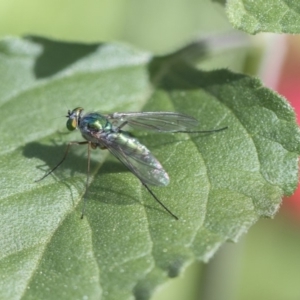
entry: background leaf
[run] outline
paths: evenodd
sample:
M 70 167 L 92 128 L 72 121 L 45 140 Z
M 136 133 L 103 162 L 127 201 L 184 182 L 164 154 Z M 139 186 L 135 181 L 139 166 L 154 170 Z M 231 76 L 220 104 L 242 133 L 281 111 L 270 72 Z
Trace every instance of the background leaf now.
M 260 0 L 256 1 L 246 0 L 229 0 L 226 4 L 228 18 L 232 25 L 237 29 L 239 29 L 251 34 L 255 34 L 261 32 L 286 33 L 300 33 L 300 8 L 299 1 L 295 0 Z
M 279 206 L 282 194 L 291 194 L 297 185 L 297 162 L 300 138 L 293 111 L 284 99 L 262 86 L 259 80 L 225 70 L 206 72 L 193 68 L 182 51 L 165 57 L 155 57 L 123 45 L 113 44 L 87 45 L 61 43 L 39 38 L 7 39 L 1 42 L 0 66 L 1 80 L 0 90 L 2 143 L 0 150 L 2 194 L 0 200 L 1 225 L 0 262 L 1 278 L 0 299 L 80 299 L 85 298 L 100 299 L 148 299 L 155 287 L 170 277 L 177 276 L 185 266 L 195 259 L 207 261 L 226 240 L 236 241 L 260 216 L 273 216 Z M 92 159 L 92 180 L 89 188 L 86 216 L 80 221 L 81 200 L 84 193 L 87 160 L 85 147 L 75 147 L 62 167 L 38 184 L 33 182 L 55 165 L 63 154 L 67 141 L 81 139 L 78 132 L 67 134 L 64 126 L 66 110 L 82 105 L 87 111 L 113 112 L 118 111 L 176 111 L 188 114 L 198 119 L 203 130 L 229 126 L 228 130 L 219 133 L 202 135 L 133 133 L 160 159 L 172 180 L 168 187 L 152 189 L 179 218 L 176 222 L 159 207 L 135 177 L 105 151 L 94 151 Z

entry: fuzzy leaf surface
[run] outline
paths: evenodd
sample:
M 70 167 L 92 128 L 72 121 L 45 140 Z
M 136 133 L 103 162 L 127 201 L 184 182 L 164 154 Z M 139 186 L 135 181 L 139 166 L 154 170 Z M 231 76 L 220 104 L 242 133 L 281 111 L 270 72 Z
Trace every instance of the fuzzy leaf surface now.
M 237 29 L 239 29 L 251 34 L 255 34 L 261 32 L 286 33 L 295 34 L 300 33 L 300 4 L 298 0 L 258 0 L 254 1 L 250 0 L 229 0 L 226 4 L 226 9 L 228 17 L 232 25 Z
M 40 38 L 15 39 L 10 37 L 0 42 L 0 94 L 1 116 L 0 180 L 1 184 L 0 209 L 0 299 L 148 299 L 158 285 L 177 275 L 194 259 L 207 261 L 223 243 L 229 240 L 234 241 L 262 216 L 272 217 L 279 207 L 282 195 L 292 193 L 296 187 L 298 178 L 297 163 L 300 146 L 300 138 L 293 111 L 286 101 L 273 92 L 263 87 L 257 79 L 225 70 L 211 71 L 200 71 L 185 60 L 184 50 L 165 57 L 156 57 L 120 44 L 101 44 L 87 45 L 58 42 Z M 80 220 L 87 170 L 87 146 L 73 146 L 65 162 L 54 174 L 37 183 L 33 181 L 41 177 L 61 159 L 68 141 L 83 141 L 78 131 L 67 134 L 65 126 L 67 109 L 83 106 L 86 111 L 97 111 L 105 113 L 136 111 L 173 111 L 187 114 L 199 120 L 199 131 L 229 126 L 225 131 L 207 134 L 166 134 L 137 131 L 132 132 L 158 158 L 171 178 L 169 186 L 161 188 L 153 187 L 153 191 L 168 208 L 179 217 L 178 221 L 172 219 L 123 165 L 106 151 L 94 150 L 91 159 L 91 173 L 85 218 Z

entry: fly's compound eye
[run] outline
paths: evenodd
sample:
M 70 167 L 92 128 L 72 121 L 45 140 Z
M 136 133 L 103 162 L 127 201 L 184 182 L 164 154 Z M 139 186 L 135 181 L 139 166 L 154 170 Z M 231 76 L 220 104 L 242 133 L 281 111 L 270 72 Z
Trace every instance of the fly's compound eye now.
M 69 118 L 67 122 L 66 121 L 66 126 L 69 131 L 72 131 L 76 129 L 77 127 L 77 118 Z
M 69 109 L 67 115 L 68 120 L 66 124 L 67 129 L 70 131 L 71 131 L 75 130 L 78 126 L 80 122 L 81 116 L 83 109 L 82 107 L 78 107 L 71 111 Z

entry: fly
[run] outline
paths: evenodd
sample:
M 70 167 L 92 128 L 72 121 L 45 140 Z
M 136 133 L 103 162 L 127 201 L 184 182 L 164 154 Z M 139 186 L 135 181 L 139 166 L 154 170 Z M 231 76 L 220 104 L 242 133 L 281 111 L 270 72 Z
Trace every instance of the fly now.
M 121 129 L 126 125 L 136 129 L 159 132 L 180 133 L 205 133 L 218 132 L 227 129 L 227 127 L 217 129 L 201 131 L 191 130 L 198 125 L 198 121 L 192 117 L 183 114 L 171 112 L 146 112 L 120 113 L 116 112 L 108 115 L 104 115 L 95 112 L 86 114 L 83 114 L 83 107 L 77 107 L 71 111 L 69 110 L 66 117 L 68 118 L 66 126 L 69 131 L 79 129 L 85 141 L 77 141 L 69 142 L 61 161 L 52 169 L 35 182 L 43 180 L 54 171 L 63 163 L 67 156 L 72 145 L 88 145 L 88 161 L 86 187 L 86 192 L 88 188 L 90 169 L 90 150 L 98 148 L 103 149 L 107 149 L 136 176 L 151 195 L 172 217 L 178 220 L 177 216 L 161 202 L 148 185 L 157 186 L 165 186 L 169 184 L 169 176 L 160 163 L 152 154 L 148 149 L 135 138 L 130 136 L 127 132 Z M 83 218 L 85 211 L 85 197 L 81 217 Z

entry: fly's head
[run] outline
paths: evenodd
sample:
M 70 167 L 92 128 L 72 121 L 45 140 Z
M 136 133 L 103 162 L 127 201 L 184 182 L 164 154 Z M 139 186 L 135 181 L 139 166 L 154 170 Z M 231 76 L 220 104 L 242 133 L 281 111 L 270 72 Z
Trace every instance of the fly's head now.
M 80 123 L 81 117 L 82 115 L 83 109 L 82 107 L 78 107 L 74 109 L 71 112 L 69 109 L 66 117 L 68 118 L 66 125 L 67 129 L 71 131 L 77 129 Z

